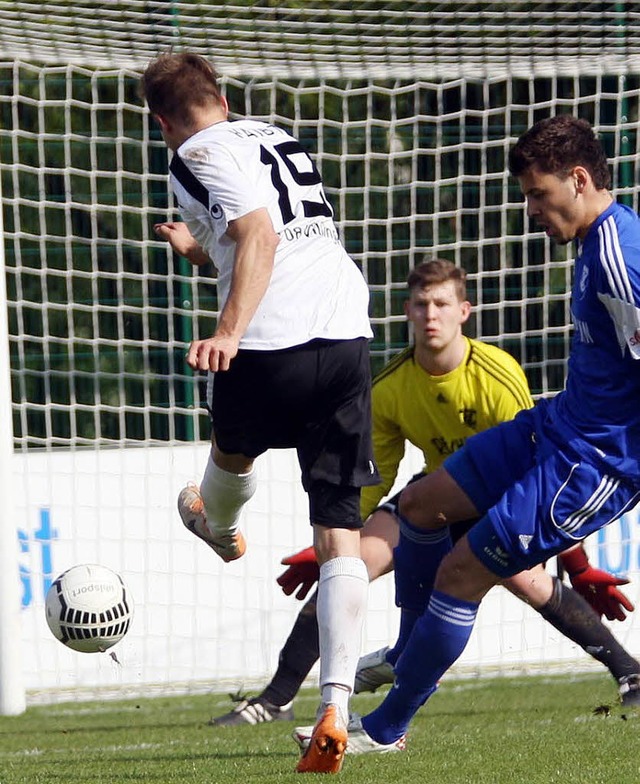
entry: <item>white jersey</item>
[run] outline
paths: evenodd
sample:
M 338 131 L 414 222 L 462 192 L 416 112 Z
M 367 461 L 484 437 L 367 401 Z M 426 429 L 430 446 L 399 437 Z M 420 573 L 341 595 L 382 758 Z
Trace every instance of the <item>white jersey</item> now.
M 341 244 L 317 169 L 298 141 L 283 130 L 263 122 L 242 120 L 216 123 L 192 136 L 179 147 L 170 165 L 172 185 L 182 217 L 196 240 L 206 251 L 218 269 L 217 284 L 221 307 L 228 297 L 235 256 L 235 242 L 225 233 L 230 222 L 260 208 L 267 208 L 275 230 L 280 237 L 270 284 L 240 343 L 241 349 L 274 350 L 302 344 L 314 339 L 348 339 L 372 336 L 368 315 L 368 289 L 361 273 Z

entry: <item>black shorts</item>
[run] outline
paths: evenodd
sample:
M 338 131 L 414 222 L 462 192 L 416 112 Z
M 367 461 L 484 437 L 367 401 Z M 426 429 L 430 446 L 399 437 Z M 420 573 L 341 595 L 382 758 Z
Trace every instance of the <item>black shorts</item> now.
M 337 341 L 315 340 L 303 345 L 276 351 L 240 350 L 227 371 L 214 373 L 208 401 L 216 444 L 222 452 L 256 457 L 271 448 L 296 448 L 301 469 L 303 486 L 309 495 L 311 522 L 332 527 L 356 528 L 362 525 L 359 508 L 360 487 L 379 483 L 379 478 L 373 459 L 371 439 L 371 384 L 368 339 L 358 339 Z

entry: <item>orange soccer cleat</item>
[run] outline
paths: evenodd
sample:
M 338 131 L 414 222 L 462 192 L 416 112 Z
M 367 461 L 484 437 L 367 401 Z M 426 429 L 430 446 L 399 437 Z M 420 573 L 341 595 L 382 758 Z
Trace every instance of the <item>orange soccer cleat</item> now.
M 300 759 L 296 769 L 300 773 L 310 772 L 321 773 L 338 773 L 341 769 L 347 745 L 348 735 L 346 724 L 342 718 L 336 704 L 327 704 L 314 728 L 308 747 Z

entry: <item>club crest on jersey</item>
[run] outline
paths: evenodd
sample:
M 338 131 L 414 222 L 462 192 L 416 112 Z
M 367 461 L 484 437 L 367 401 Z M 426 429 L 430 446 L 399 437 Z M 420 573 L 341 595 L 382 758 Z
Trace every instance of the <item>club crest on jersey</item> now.
M 585 295 L 587 287 L 588 280 L 589 274 L 589 268 L 585 265 L 582 270 L 582 271 L 579 283 L 579 289 L 581 298 Z
M 223 209 L 220 204 L 215 203 L 210 207 L 209 211 L 213 219 L 217 220 L 223 217 L 224 213 Z
M 475 430 L 477 427 L 477 410 L 469 408 L 465 408 L 460 410 L 461 419 L 464 424 L 470 428 Z

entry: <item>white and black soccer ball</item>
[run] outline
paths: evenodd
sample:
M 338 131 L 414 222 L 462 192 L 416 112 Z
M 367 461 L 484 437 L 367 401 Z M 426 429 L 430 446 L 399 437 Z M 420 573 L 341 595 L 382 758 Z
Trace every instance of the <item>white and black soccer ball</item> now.
M 47 622 L 54 636 L 66 646 L 76 651 L 90 653 L 104 651 L 121 640 L 129 628 L 133 613 L 133 605 L 131 595 L 119 574 L 104 566 L 93 564 L 76 565 L 62 573 L 52 584 L 46 596 L 45 606 Z

